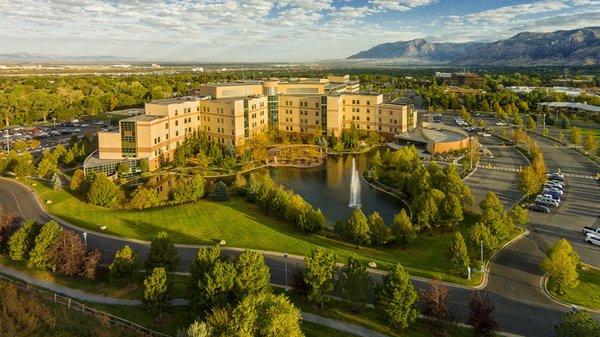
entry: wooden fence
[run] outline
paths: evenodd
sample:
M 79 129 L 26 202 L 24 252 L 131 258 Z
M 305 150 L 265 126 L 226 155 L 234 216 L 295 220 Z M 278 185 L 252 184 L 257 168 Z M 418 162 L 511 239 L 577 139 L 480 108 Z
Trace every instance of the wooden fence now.
M 92 316 L 99 320 L 99 322 L 106 326 L 117 326 L 122 327 L 139 336 L 164 337 L 170 337 L 168 335 L 155 331 L 117 316 L 95 309 L 73 299 L 48 290 L 43 288 L 38 287 L 29 283 L 8 277 L 0 274 L 0 281 L 8 282 L 14 284 L 20 289 L 27 292 L 32 292 L 38 295 L 45 300 L 50 301 L 65 306 L 69 309 L 77 311 L 87 315 Z

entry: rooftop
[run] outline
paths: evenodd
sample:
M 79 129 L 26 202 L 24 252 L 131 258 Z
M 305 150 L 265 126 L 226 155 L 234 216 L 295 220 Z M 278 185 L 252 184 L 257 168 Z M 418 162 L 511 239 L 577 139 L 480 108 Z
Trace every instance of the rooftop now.
M 226 82 L 220 83 L 222 82 L 212 83 L 208 83 L 202 84 L 202 86 L 215 87 L 239 86 L 246 85 L 258 85 L 262 84 L 262 81 L 256 80 L 249 80 L 247 81 Z
M 176 97 L 167 99 L 155 100 L 148 103 L 147 104 L 167 105 L 172 104 L 187 102 L 190 102 L 199 100 L 199 98 L 195 96 L 185 96 L 183 97 Z
M 138 115 L 126 118 L 121 120 L 122 121 L 138 121 L 147 122 L 166 117 L 167 116 L 157 116 L 153 115 L 141 114 L 142 115 Z
M 573 102 L 540 102 L 542 103 L 538 103 L 538 105 L 557 108 L 568 108 L 579 109 L 594 112 L 600 112 L 600 107 L 598 106 L 581 103 Z

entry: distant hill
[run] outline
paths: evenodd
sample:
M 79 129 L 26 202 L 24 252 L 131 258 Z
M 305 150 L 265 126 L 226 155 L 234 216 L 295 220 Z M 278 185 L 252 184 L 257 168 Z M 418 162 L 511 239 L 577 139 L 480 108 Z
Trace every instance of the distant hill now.
M 565 31 L 557 31 L 549 33 L 539 33 L 523 32 L 510 38 L 490 43 L 435 43 L 422 39 L 381 44 L 351 56 L 347 59 L 409 59 L 421 62 L 438 63 L 457 65 L 498 65 L 523 66 L 546 65 L 600 65 L 600 27 L 589 27 Z
M 66 56 L 46 54 L 28 53 L 8 53 L 4 54 L 0 54 L 0 62 L 57 62 L 61 61 L 74 62 L 117 62 L 124 61 L 125 58 L 107 55 L 88 56 L 90 55 L 78 56 Z

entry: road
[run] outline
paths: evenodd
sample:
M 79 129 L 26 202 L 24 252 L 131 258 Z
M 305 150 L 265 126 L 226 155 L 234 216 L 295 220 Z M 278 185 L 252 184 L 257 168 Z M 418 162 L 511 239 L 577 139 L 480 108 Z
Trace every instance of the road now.
M 568 179 L 568 190 L 572 203 L 566 200 L 557 213 L 538 219 L 536 214 L 532 216 L 531 235 L 512 244 L 500 252 L 492 264 L 488 283 L 484 291 L 496 302 L 496 317 L 502 330 L 526 336 L 552 336 L 554 332 L 554 325 L 558 323 L 562 314 L 568 309 L 548 299 L 540 290 L 541 271 L 538 266 L 544 255 L 543 250 L 551 239 L 547 239 L 548 234 L 542 232 L 544 226 L 552 228 L 555 234 L 551 238 L 556 239 L 560 232 L 560 226 L 565 220 L 557 217 L 564 213 L 569 217 L 576 211 L 582 222 L 597 221 L 599 204 L 593 202 L 600 199 L 597 184 L 591 195 L 585 195 L 591 181 L 581 181 Z M 34 218 L 44 223 L 51 218 L 38 203 L 34 194 L 26 187 L 12 180 L 0 179 L 0 212 L 16 212 L 26 218 Z M 469 178 L 475 181 L 469 183 L 474 190 L 477 200 L 489 190 L 498 190 L 505 205 L 509 205 L 518 199 L 515 182 L 516 173 L 479 169 Z M 145 242 L 89 233 L 87 239 L 89 247 L 102 249 L 106 257 L 110 257 L 125 244 L 129 244 L 144 257 L 149 249 Z M 284 285 L 291 280 L 291 271 L 297 266 L 302 264 L 302 259 L 295 257 L 284 258 L 281 254 L 265 254 L 265 261 L 271 270 L 272 284 Z M 460 321 L 466 321 L 468 300 L 471 290 L 453 285 L 450 289 L 451 303 L 455 308 Z M 523 165 L 518 153 L 513 153 L 514 149 L 492 149 L 496 159 L 489 159 L 490 163 L 509 166 Z M 181 270 L 187 270 L 198 248 L 179 244 L 177 249 L 182 259 Z M 586 164 L 585 158 L 577 157 L 577 153 L 566 153 L 575 157 L 574 163 L 569 162 L 568 167 L 577 172 L 588 172 L 592 167 Z M 413 277 L 413 283 L 420 289 L 428 286 L 428 281 Z M 551 169 L 552 160 L 560 160 L 558 153 L 546 154 L 548 164 Z M 587 197 L 586 210 L 582 210 L 577 204 Z M 594 254 L 582 254 L 584 261 L 592 261 Z M 240 251 L 225 249 L 226 254 L 235 255 Z M 381 273 L 371 273 L 376 281 L 381 279 Z M 553 146 L 543 147 L 544 151 L 553 151 Z M 569 232 L 573 236 L 577 234 L 573 230 Z M 575 249 L 582 250 L 583 246 Z

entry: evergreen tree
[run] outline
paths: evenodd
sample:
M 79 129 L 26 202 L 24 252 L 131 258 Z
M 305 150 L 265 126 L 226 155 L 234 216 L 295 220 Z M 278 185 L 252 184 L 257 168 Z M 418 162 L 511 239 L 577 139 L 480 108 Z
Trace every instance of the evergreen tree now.
M 199 293 L 200 307 L 206 310 L 213 307 L 221 308 L 226 306 L 235 301 L 235 288 L 236 268 L 230 263 L 217 260 L 209 271 L 204 276 L 204 280 L 199 283 Z
M 157 315 L 163 313 L 168 305 L 170 300 L 170 286 L 165 268 L 153 268 L 149 275 L 144 279 L 143 286 L 143 292 L 142 303 L 150 313 Z
M 35 239 L 35 245 L 29 254 L 28 267 L 38 269 L 50 268 L 51 254 L 53 247 L 63 230 L 59 224 L 52 220 L 44 225 Z
M 405 245 L 413 240 L 415 236 L 415 231 L 411 222 L 404 208 L 400 212 L 395 216 L 392 221 L 392 231 L 397 241 L 402 244 L 402 249 L 405 249 Z
M 301 318 L 301 312 L 283 295 L 261 294 L 246 297 L 233 311 L 231 327 L 228 336 L 245 336 L 268 337 L 272 336 L 303 337 L 300 320 Z
M 52 184 L 54 190 L 60 190 L 62 187 L 62 183 L 60 179 L 60 178 L 57 173 L 54 173 L 51 180 Z
M 351 215 L 348 221 L 347 228 L 347 234 L 352 243 L 353 241 L 356 245 L 357 250 L 361 244 L 368 244 L 371 238 L 368 221 L 366 217 L 360 208 L 356 208 Z
M 407 327 L 416 320 L 418 312 L 416 306 L 417 298 L 417 294 L 410 280 L 409 275 L 399 263 L 389 271 L 383 278 L 383 282 L 376 292 L 375 307 L 382 322 L 391 326 L 397 329 L 403 329 Z
M 19 261 L 24 261 L 28 259 L 29 253 L 35 244 L 35 239 L 39 230 L 39 224 L 33 220 L 28 220 L 21 225 L 21 227 L 14 232 L 9 239 L 8 244 L 9 255 L 12 260 Z
M 176 249 L 170 237 L 166 232 L 162 231 L 157 234 L 156 235 L 151 242 L 150 249 L 147 257 L 146 268 L 149 269 L 161 267 L 164 268 L 168 271 L 174 271 L 179 264 L 179 257 Z
M 251 203 L 255 203 L 257 198 L 257 196 L 261 187 L 261 185 L 257 178 L 256 178 L 255 174 L 250 174 L 249 178 L 246 185 L 245 190 L 246 200 Z
M 464 238 L 460 232 L 455 232 L 451 247 L 450 254 L 450 259 L 454 267 L 455 271 L 460 274 L 463 274 L 470 265 L 470 259 L 468 253 L 467 247 Z
M 137 268 L 138 264 L 137 258 L 135 250 L 126 245 L 116 252 L 113 261 L 109 266 L 109 272 L 111 279 L 120 279 L 129 278 L 132 274 Z
M 312 252 L 310 257 L 305 257 L 305 265 L 304 280 L 309 288 L 308 300 L 318 304 L 322 307 L 324 302 L 328 301 L 329 296 L 333 290 L 334 286 L 333 281 L 336 269 L 335 256 L 331 253 L 322 248 L 318 248 Z
M 379 213 L 376 211 L 369 215 L 368 220 L 369 227 L 369 231 L 371 235 L 371 240 L 372 244 L 379 246 L 384 245 L 390 240 L 391 234 L 389 229 L 385 225 L 384 221 L 381 217 Z
M 212 199 L 216 201 L 225 201 L 229 200 L 229 193 L 227 185 L 224 182 L 220 181 L 215 184 L 215 185 L 212 192 Z
M 371 279 L 364 263 L 359 260 L 352 257 L 349 257 L 345 266 L 341 269 L 341 273 L 337 285 L 342 298 L 353 305 L 353 307 L 359 310 L 363 308 L 371 299 L 373 289 L 373 285 Z
M 259 252 L 249 250 L 245 250 L 237 259 L 235 265 L 236 271 L 235 290 L 237 295 L 240 299 L 246 296 L 258 294 L 271 291 L 270 280 L 270 271 L 268 267 L 265 263 L 264 258 Z
M 579 257 L 572 247 L 566 239 L 559 239 L 551 248 L 547 256 L 541 263 L 542 270 L 550 276 L 556 283 L 556 291 L 562 293 L 563 287 L 571 288 L 576 287 L 579 283 L 577 268 L 579 261 Z
M 206 281 L 205 275 L 211 271 L 217 261 L 219 261 L 221 257 L 221 251 L 220 246 L 216 245 L 210 248 L 200 248 L 191 266 L 190 273 L 190 281 L 188 285 L 188 292 L 191 304 L 196 310 L 201 311 L 207 309 L 202 306 L 206 303 L 201 296 L 199 289 L 203 289 L 205 286 L 204 282 Z

